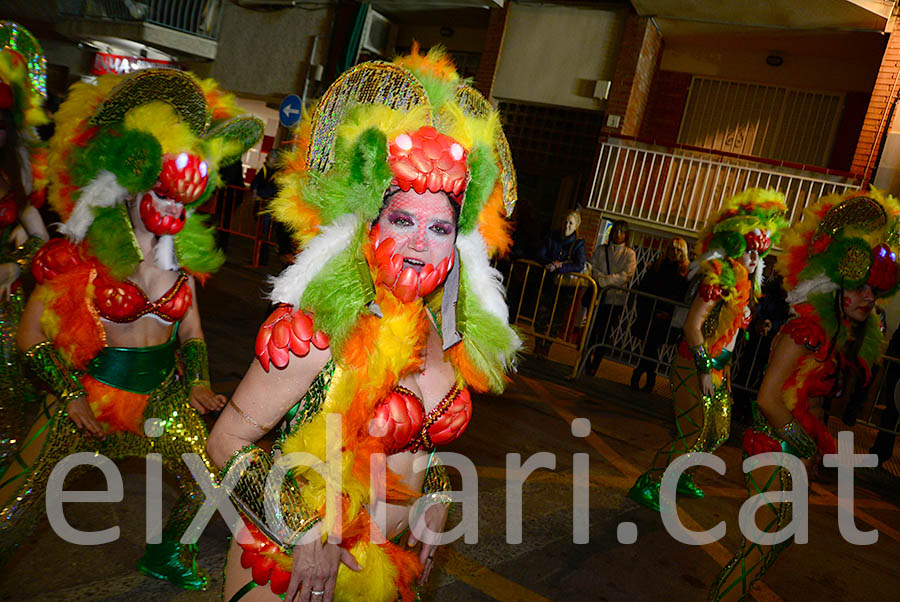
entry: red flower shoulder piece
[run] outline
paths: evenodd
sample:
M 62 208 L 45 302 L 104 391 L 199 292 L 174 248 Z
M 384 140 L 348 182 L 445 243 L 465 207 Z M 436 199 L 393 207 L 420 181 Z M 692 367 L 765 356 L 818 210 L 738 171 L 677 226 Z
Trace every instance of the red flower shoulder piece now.
M 301 310 L 295 310 L 292 306 L 284 304 L 278 307 L 261 326 L 256 339 L 255 353 L 264 370 L 268 372 L 270 362 L 280 369 L 288 365 L 291 353 L 299 357 L 307 356 L 311 344 L 321 351 L 329 346 L 328 336 L 320 331 L 314 331 L 312 316 Z
M 85 262 L 77 247 L 64 238 L 52 239 L 44 244 L 35 256 L 32 263 L 32 273 L 37 283 L 41 284 L 58 276 L 68 270 Z
M 720 285 L 703 282 L 699 286 L 698 293 L 705 302 L 716 301 L 722 297 L 722 289 Z
M 827 336 L 819 321 L 811 317 L 800 316 L 790 320 L 782 327 L 781 332 L 786 334 L 792 338 L 794 342 L 805 347 L 810 351 L 814 352 L 818 351 L 826 340 Z

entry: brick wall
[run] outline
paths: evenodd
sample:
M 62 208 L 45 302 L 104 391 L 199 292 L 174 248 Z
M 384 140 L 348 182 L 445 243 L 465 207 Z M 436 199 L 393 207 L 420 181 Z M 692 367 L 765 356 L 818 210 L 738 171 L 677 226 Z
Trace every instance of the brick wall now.
M 856 146 L 851 165 L 851 171 L 860 174 L 867 180 L 876 166 L 875 164 L 881 139 L 887 126 L 886 119 L 891 103 L 900 91 L 900 82 L 898 78 L 900 70 L 900 31 L 895 30 L 890 36 L 882 60 Z
M 578 232 L 580 237 L 584 239 L 586 244 L 588 259 L 592 253 L 594 245 L 600 226 L 602 219 L 602 215 L 600 211 L 589 209 L 583 209 L 581 216 L 582 220 Z
M 605 133 L 637 136 L 640 131 L 654 75 L 658 65 L 662 47 L 662 37 L 648 17 L 642 17 L 632 14 L 627 18 L 606 109 L 606 114 L 623 116 L 619 128 L 604 128 Z
M 870 99 L 870 94 L 863 92 L 850 92 L 845 93 L 844 106 L 836 133 L 832 150 L 827 166 L 828 168 L 846 171 L 850 171 L 855 152 L 855 146 L 859 137 Z
M 498 61 L 503 41 L 510 2 L 505 2 L 503 8 L 492 8 L 487 32 L 475 80 L 474 87 L 482 93 L 486 98 L 490 98 Z
M 692 79 L 692 74 L 686 73 L 660 70 L 654 75 L 651 91 L 640 131 L 640 137 L 663 144 L 677 143 L 677 137 L 689 92 Z

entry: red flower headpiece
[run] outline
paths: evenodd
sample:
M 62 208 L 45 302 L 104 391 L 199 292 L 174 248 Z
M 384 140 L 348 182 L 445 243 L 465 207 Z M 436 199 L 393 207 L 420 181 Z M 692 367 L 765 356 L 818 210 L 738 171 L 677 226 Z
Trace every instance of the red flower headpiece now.
M 13 107 L 14 100 L 13 91 L 10 85 L 0 81 L 0 109 L 8 110 Z
M 761 255 L 768 251 L 771 244 L 771 240 L 767 231 L 758 229 L 745 234 L 746 250 L 747 252 L 755 250 Z
M 887 291 L 893 290 L 896 286 L 900 272 L 897 262 L 897 256 L 887 245 L 882 243 L 876 246 L 872 252 L 872 262 L 867 282 L 871 287 L 877 296 Z
M 405 192 L 411 188 L 420 195 L 427 190 L 433 192 L 444 192 L 458 205 L 462 205 L 463 193 L 468 182 L 467 153 L 466 149 L 452 138 L 436 131 L 433 127 L 425 126 L 410 134 L 400 134 L 389 144 L 389 164 L 395 177 L 392 182 Z

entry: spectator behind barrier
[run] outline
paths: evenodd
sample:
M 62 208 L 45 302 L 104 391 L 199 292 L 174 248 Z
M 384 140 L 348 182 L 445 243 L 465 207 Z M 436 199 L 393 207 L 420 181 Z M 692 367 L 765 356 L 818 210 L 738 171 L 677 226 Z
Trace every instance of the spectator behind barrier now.
M 267 156 L 266 161 L 256 174 L 251 184 L 251 196 L 255 203 L 259 198 L 259 206 L 255 208 L 260 217 L 262 231 L 267 233 L 271 224 L 274 229 L 274 234 L 278 247 L 279 255 L 282 260 L 281 268 L 284 268 L 286 263 L 290 263 L 291 248 L 290 237 L 279 222 L 272 223 L 271 214 L 265 212 L 269 201 L 277 195 L 278 189 L 275 179 L 278 173 L 277 160 L 279 151 L 273 150 Z M 269 245 L 263 244 L 260 249 L 259 261 L 261 266 L 265 266 L 268 262 Z
M 566 273 L 581 272 L 586 264 L 586 246 L 583 238 L 578 237 L 577 230 L 581 222 L 580 214 L 576 209 L 567 214 L 562 231 L 554 232 L 545 237 L 535 259 L 551 272 Z
M 536 259 L 547 271 L 558 274 L 553 283 L 565 286 L 574 282 L 568 282 L 564 275 L 583 272 L 587 265 L 586 258 L 586 246 L 583 238 L 578 237 L 577 230 L 581 222 L 580 211 L 574 210 L 568 213 L 561 231 L 554 232 L 545 237 L 537 254 Z M 575 292 L 561 288 L 557 297 L 555 287 L 547 287 L 554 292 L 551 299 L 556 299 L 556 311 L 549 335 L 555 338 L 561 326 L 575 310 L 571 307 Z M 536 327 L 537 332 L 543 331 L 553 309 L 542 303 Z M 546 355 L 552 342 L 547 339 L 535 339 L 535 354 Z
M 752 420 L 750 412 L 751 397 L 755 395 L 762 381 L 764 370 L 768 362 L 772 343 L 780 328 L 790 317 L 790 307 L 787 301 L 787 294 L 783 286 L 783 276 L 775 270 L 778 259 L 776 255 L 768 254 L 764 259 L 762 295 L 756 307 L 755 315 L 751 326 L 747 331 L 747 340 L 740 359 L 734 367 L 734 377 L 733 382 L 743 386 L 733 387 L 734 404 L 733 409 L 734 418 L 750 424 Z
M 900 366 L 896 361 L 884 361 L 881 368 L 885 370 L 885 381 L 883 390 L 885 409 L 882 414 L 880 426 L 886 429 L 893 430 L 898 429 L 898 417 L 900 417 Z M 878 466 L 880 467 L 893 456 L 893 452 L 896 436 L 883 430 L 877 434 L 874 444 L 868 453 L 878 455 Z M 896 328 L 890 340 L 885 355 L 892 358 L 900 358 L 900 328 Z
M 617 220 L 613 224 L 607 244 L 598 246 L 594 251 L 590 259 L 592 275 L 599 288 L 611 286 L 625 287 L 634 276 L 636 269 L 636 253 L 628 244 L 629 224 L 623 220 Z M 603 293 L 599 296 L 594 324 L 588 343 L 589 347 L 601 342 L 603 333 L 609 330 L 609 325 L 618 323 L 622 315 L 627 295 L 624 291 L 610 290 Z M 594 375 L 606 352 L 605 348 L 599 347 L 592 352 L 585 365 L 588 375 Z
M 644 342 L 642 353 L 643 357 L 633 371 L 630 385 L 633 390 L 638 390 L 641 376 L 646 374 L 646 381 L 642 389 L 649 392 L 653 389 L 656 378 L 657 361 L 659 349 L 666 341 L 673 342 L 680 339 L 680 330 L 670 337 L 670 327 L 675 306 L 644 297 L 638 297 L 636 304 L 637 318 L 632 326 L 631 332 L 636 339 Z M 656 260 L 643 277 L 637 289 L 642 292 L 677 301 L 682 301 L 686 295 L 688 286 L 689 255 L 686 241 L 681 238 L 674 238 L 666 241 Z

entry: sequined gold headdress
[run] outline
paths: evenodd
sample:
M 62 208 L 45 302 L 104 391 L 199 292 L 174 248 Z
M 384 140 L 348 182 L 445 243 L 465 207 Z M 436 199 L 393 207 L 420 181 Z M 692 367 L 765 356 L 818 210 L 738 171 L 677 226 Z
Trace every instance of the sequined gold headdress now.
M 16 129 L 18 141 L 21 146 L 19 156 L 23 163 L 21 167 L 23 186 L 31 201 L 36 206 L 43 202 L 46 180 L 46 146 L 40 139 L 35 128 L 50 121 L 43 105 L 46 94 L 46 62 L 39 44 L 32 34 L 20 25 L 10 21 L 0 21 L 0 108 L 8 110 L 14 123 L 7 125 Z
M 458 271 L 446 274 L 447 285 L 441 288 L 445 349 L 468 337 L 473 353 L 488 337 L 479 342 L 480 323 L 474 317 L 482 315 L 500 337 L 498 350 L 476 352 L 485 359 L 483 367 L 500 386 L 505 365 L 520 343 L 507 325 L 507 312 L 498 273 L 489 266 L 489 255 L 506 251 L 510 243 L 508 218 L 516 202 L 516 181 L 509 148 L 496 111 L 480 93 L 459 77 L 445 53 L 435 49 L 423 56 L 415 46 L 413 53 L 390 62 L 376 61 L 355 66 L 337 78 L 294 133 L 294 148 L 287 154 L 278 177 L 279 193 L 271 205 L 274 216 L 285 224 L 303 250 L 292 265 L 274 280 L 270 299 L 315 313 L 317 326 L 329 335 L 333 349 L 339 354 L 342 342 L 376 294 L 365 254 L 370 226 L 384 207 L 385 194 L 391 186 L 444 192 L 459 206 L 456 245 Z M 471 307 L 464 324 L 454 313 L 457 306 L 463 311 Z M 406 145 L 411 159 L 421 163 L 406 171 Z M 416 157 L 416 138 L 421 138 L 422 154 Z
M 853 289 L 868 283 L 878 297 L 892 295 L 898 288 L 897 253 L 900 249 L 900 205 L 895 198 L 874 188 L 869 191 L 855 191 L 842 195 L 829 195 L 804 211 L 803 219 L 787 232 L 783 245 L 785 260 L 779 263 L 779 269 L 784 275 L 785 286 L 791 293 L 790 299 L 794 303 L 803 301 L 811 294 L 830 292 L 838 288 Z
M 174 235 L 174 250 L 178 263 L 196 272 L 209 273 L 223 262 L 222 253 L 215 253 L 213 236 L 193 209 L 209 198 L 220 183 L 218 169 L 234 161 L 261 137 L 265 126 L 259 118 L 243 115 L 230 94 L 226 94 L 211 80 L 199 80 L 187 73 L 169 69 L 146 69 L 123 76 L 109 75 L 100 77 L 95 84 L 76 83 L 56 115 L 57 127 L 50 144 L 51 203 L 64 222 L 59 230 L 75 242 L 86 239 L 95 254 L 117 277 L 129 274 L 141 257 L 132 241 L 131 223 L 123 202 L 140 195 L 142 219 L 155 234 Z M 185 209 L 179 217 L 161 216 L 144 209 L 151 191 L 181 204 Z

